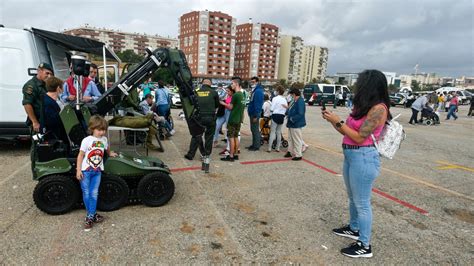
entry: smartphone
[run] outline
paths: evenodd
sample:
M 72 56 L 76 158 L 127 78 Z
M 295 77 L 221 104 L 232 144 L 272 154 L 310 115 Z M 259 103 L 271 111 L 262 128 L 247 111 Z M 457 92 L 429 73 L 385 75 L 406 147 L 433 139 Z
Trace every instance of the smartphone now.
M 325 112 L 326 108 L 325 102 L 322 102 L 322 107 L 321 108 L 323 112 L 324 110 Z

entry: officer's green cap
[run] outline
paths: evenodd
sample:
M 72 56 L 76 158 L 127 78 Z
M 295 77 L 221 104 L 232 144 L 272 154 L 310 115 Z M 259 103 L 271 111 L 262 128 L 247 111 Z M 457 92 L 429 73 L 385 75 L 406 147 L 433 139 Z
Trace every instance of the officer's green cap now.
M 51 65 L 47 63 L 40 63 L 38 66 L 38 68 L 41 68 L 49 70 L 54 73 L 54 71 Z

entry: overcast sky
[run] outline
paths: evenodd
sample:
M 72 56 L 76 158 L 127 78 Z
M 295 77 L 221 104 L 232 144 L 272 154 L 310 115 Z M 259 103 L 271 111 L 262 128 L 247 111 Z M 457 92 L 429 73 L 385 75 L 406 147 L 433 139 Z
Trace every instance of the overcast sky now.
M 178 19 L 182 14 L 195 10 L 221 11 L 237 18 L 237 23 L 245 23 L 250 17 L 255 22 L 271 23 L 280 27 L 281 33 L 301 36 L 306 44 L 329 47 L 328 75 L 338 72 L 358 72 L 368 67 L 401 74 L 408 74 L 414 72 L 414 65 L 419 64 L 419 72 L 435 72 L 442 76 L 474 76 L 474 7 L 473 0 L 289 0 L 285 1 L 279 0 L 202 0 L 198 1 L 162 0 L 104 0 L 88 1 L 40 0 L 0 0 L 0 23 L 12 28 L 34 27 L 56 31 L 77 27 L 86 23 L 99 27 L 166 36 L 177 37 Z M 69 3 L 81 3 L 76 6 Z

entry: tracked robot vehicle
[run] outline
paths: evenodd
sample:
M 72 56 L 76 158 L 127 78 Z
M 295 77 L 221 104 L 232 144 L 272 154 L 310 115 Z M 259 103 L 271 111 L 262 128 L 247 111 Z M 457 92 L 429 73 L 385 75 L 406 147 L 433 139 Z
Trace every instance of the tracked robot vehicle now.
M 196 96 L 192 86 L 192 77 L 184 55 L 179 49 L 159 48 L 153 51 L 147 48 L 147 56 L 138 66 L 129 72 L 117 82 L 98 99 L 92 103 L 88 104 L 75 103 L 67 106 L 61 111 L 60 115 L 68 140 L 49 138 L 40 135 L 36 137 L 35 146 L 37 156 L 34 169 L 34 179 L 38 181 L 33 193 L 34 202 L 39 209 L 49 214 L 62 214 L 71 210 L 80 204 L 82 200 L 82 195 L 79 182 L 75 179 L 76 161 L 82 139 L 87 136 L 86 129 L 89 118 L 94 114 L 105 115 L 112 110 L 127 96 L 129 91 L 137 86 L 160 68 L 166 68 L 170 70 L 178 86 L 188 127 L 191 135 L 199 135 L 203 133 L 203 128 L 199 123 L 199 108 Z M 165 204 L 172 198 L 175 188 L 174 183 L 170 176 L 170 170 L 166 164 L 158 158 L 145 156 L 133 156 L 120 152 L 117 157 L 106 158 L 99 192 L 98 209 L 104 211 L 110 211 L 118 209 L 128 202 L 138 200 L 148 206 L 161 206 Z M 88 67 L 84 58 L 73 56 L 71 60 L 73 76 L 81 88 L 82 77 L 87 75 Z

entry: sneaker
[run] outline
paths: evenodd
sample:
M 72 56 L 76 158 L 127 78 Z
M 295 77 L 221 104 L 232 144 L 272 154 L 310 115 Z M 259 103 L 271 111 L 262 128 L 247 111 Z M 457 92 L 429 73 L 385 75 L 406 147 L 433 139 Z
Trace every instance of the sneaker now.
M 373 256 L 372 252 L 371 251 L 371 247 L 370 245 L 367 249 L 363 246 L 362 242 L 358 241 L 356 241 L 356 242 L 350 245 L 349 247 L 341 249 L 341 253 L 346 256 L 354 258 L 364 257 L 365 258 L 369 258 Z
M 349 225 L 346 226 L 340 228 L 334 229 L 333 228 L 332 232 L 337 235 L 349 238 L 354 240 L 358 240 L 359 236 L 359 232 L 352 231 Z
M 102 215 L 96 213 L 93 218 L 93 222 L 95 223 L 99 223 L 103 222 L 104 218 Z
M 289 158 L 293 156 L 290 154 L 292 153 L 288 152 L 284 155 L 285 158 Z
M 228 155 L 229 151 L 226 149 L 225 149 L 218 154 L 220 155 Z
M 169 133 L 172 135 L 174 135 L 176 132 L 173 128 Z
M 86 217 L 84 225 L 84 231 L 86 231 L 86 232 L 91 230 L 93 226 L 94 220 L 93 222 L 93 218 Z
M 234 160 L 239 160 L 239 156 L 238 155 L 234 155 L 233 159 L 234 157 Z
M 294 157 L 290 160 L 297 161 L 302 160 L 302 157 Z
M 193 160 L 193 157 L 187 154 L 185 154 L 184 157 L 185 158 L 188 160 Z
M 226 161 L 233 162 L 234 161 L 234 157 L 230 157 L 230 155 L 226 155 L 228 156 L 221 158 L 222 161 Z
M 307 145 L 303 145 L 302 148 L 302 153 L 304 153 L 306 151 L 309 146 Z

